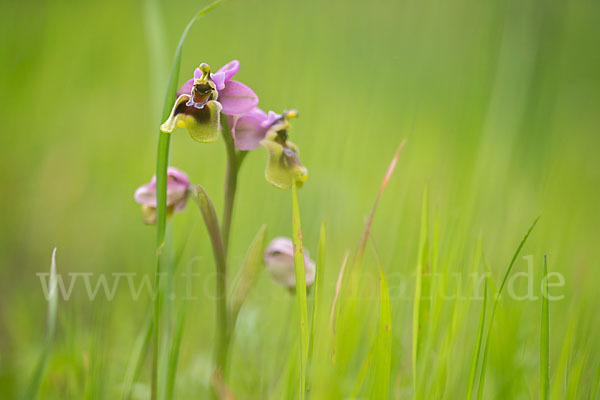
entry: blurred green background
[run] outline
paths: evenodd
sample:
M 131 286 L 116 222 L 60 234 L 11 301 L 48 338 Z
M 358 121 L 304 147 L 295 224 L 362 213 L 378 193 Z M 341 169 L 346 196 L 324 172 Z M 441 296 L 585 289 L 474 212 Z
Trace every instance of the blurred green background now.
M 315 256 L 319 225 L 325 219 L 329 234 L 324 297 L 330 302 L 344 250 L 354 248 L 388 164 L 401 140 L 408 139 L 397 169 L 381 201 L 372 231 L 390 281 L 393 321 L 392 398 L 410 398 L 412 278 L 416 262 L 422 194 L 428 187 L 432 219 L 439 221 L 440 258 L 454 271 L 466 271 L 479 237 L 495 280 L 500 280 L 512 254 L 534 217 L 543 215 L 522 255 L 533 255 L 538 296 L 543 254 L 548 254 L 549 269 L 564 274 L 566 284 L 556 292 L 566 298 L 551 303 L 551 374 L 561 355 L 563 341 L 572 327 L 567 365 L 581 365 L 581 390 L 575 397 L 587 396 L 596 376 L 600 346 L 596 333 L 600 329 L 598 257 L 593 254 L 600 238 L 600 45 L 599 2 L 590 0 L 426 1 L 225 1 L 192 28 L 183 51 L 181 82 L 203 61 L 216 68 L 235 58 L 243 65 L 237 78 L 254 88 L 265 110 L 299 109 L 301 118 L 293 122 L 292 137 L 310 174 L 300 196 L 305 244 Z M 51 0 L 0 3 L 0 80 L 2 127 L 0 138 L 1 219 L 0 240 L 0 398 L 16 398 L 27 386 L 43 344 L 46 305 L 37 272 L 48 272 L 52 247 L 58 247 L 58 272 L 153 273 L 155 228 L 144 225 L 132 192 L 153 176 L 160 111 L 175 45 L 186 23 L 204 3 L 195 1 Z M 135 338 L 145 318 L 148 298 L 132 301 L 126 285 L 121 285 L 113 301 L 90 301 L 79 283 L 70 301 L 60 301 L 56 343 L 42 387 L 42 398 L 116 398 Z M 242 314 L 234 345 L 232 389 L 242 398 L 268 398 L 285 363 L 280 348 L 294 341 L 293 298 L 263 274 Z M 528 398 L 537 395 L 539 302 L 508 300 L 498 321 L 501 333 L 491 345 L 486 396 L 490 398 Z M 271 187 L 263 177 L 267 152 L 260 148 L 249 154 L 242 171 L 232 231 L 232 260 L 240 260 L 260 224 L 267 224 L 270 237 L 291 234 L 290 194 Z M 208 277 L 195 283 L 199 300 L 188 303 L 176 391 L 179 399 L 207 392 L 214 328 L 214 304 L 209 295 L 213 284 Z M 183 129 L 173 133 L 170 162 L 206 188 L 221 213 L 225 155 L 223 143 L 203 145 L 192 141 Z M 171 222 L 174 247 L 187 243 L 181 264 L 209 277 L 214 268 L 208 239 L 198 209 L 193 203 Z M 447 399 L 463 395 L 475 333 L 469 331 L 452 343 L 456 355 L 447 378 Z M 468 324 L 476 329 L 479 302 L 464 302 Z M 135 392 L 143 399 L 147 392 L 148 372 L 145 368 Z M 526 271 L 526 261 L 518 259 L 515 271 Z

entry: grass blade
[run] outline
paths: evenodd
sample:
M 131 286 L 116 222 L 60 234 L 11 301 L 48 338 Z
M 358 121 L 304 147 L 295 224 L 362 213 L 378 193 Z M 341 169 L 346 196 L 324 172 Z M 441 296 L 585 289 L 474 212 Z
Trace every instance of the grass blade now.
M 153 328 L 152 323 L 153 323 L 152 314 L 149 313 L 144 324 L 144 328 L 139 333 L 134 344 L 131 357 L 124 376 L 121 399 L 126 400 L 131 397 L 131 392 L 133 384 L 141 369 L 150 344 L 150 340 L 152 337 Z
M 318 253 L 317 264 L 315 274 L 314 291 L 313 298 L 312 321 L 309 339 L 308 352 L 307 367 L 310 368 L 314 349 L 314 344 L 316 333 L 316 326 L 319 307 L 318 306 L 320 291 L 320 286 L 322 285 L 323 273 L 325 262 L 326 236 L 326 226 L 325 221 L 323 221 L 320 228 Z
M 264 224 L 254 238 L 247 251 L 242 268 L 236 280 L 236 285 L 232 294 L 230 306 L 231 314 L 230 325 L 231 323 L 231 331 L 236 322 L 238 314 L 242 306 L 254 284 L 263 264 L 264 251 L 266 242 L 267 228 Z
M 488 293 L 488 286 L 487 281 L 484 281 L 484 296 L 481 310 L 480 315 L 480 319 L 475 350 L 472 361 L 469 380 L 469 385 L 467 395 L 467 400 L 471 399 L 474 386 L 475 382 L 476 374 L 478 363 L 481 351 L 481 346 L 483 335 L 485 319 L 487 301 Z
M 330 314 L 330 331 L 332 338 L 335 336 L 335 320 L 336 310 L 337 304 L 341 290 L 346 267 L 348 261 L 349 255 L 349 251 L 347 251 L 344 256 L 342 264 L 337 279 L 334 297 Z
M 538 216 L 534 221 L 521 241 L 513 256 L 504 276 L 494 301 L 491 315 L 486 337 L 486 342 L 485 344 L 478 390 L 478 399 L 482 399 L 485 380 L 486 368 L 486 364 L 490 338 L 496 309 L 503 289 L 516 260 L 522 248 L 539 220 L 540 216 Z
M 49 281 L 49 287 L 47 315 L 45 340 L 43 349 L 32 378 L 30 382 L 28 393 L 26 397 L 28 399 L 36 399 L 45 371 L 49 356 L 51 352 L 55 334 L 58 302 L 58 293 L 56 271 L 56 249 L 55 247 L 52 254 Z
M 185 307 L 182 303 L 177 319 L 175 327 L 171 349 L 169 356 L 167 373 L 168 371 L 166 386 L 166 399 L 171 400 L 173 397 L 177 368 L 179 357 L 180 349 L 185 321 Z
M 380 284 L 380 311 L 377 336 L 374 348 L 374 376 L 373 385 L 370 393 L 372 398 L 379 399 L 387 399 L 389 396 L 389 387 L 392 347 L 392 324 L 391 307 L 389 291 L 387 280 L 379 254 L 375 247 L 374 241 L 372 240 L 378 265 Z
M 300 323 L 301 356 L 300 369 L 300 399 L 305 399 L 306 377 L 306 368 L 308 353 L 308 333 L 306 287 L 304 261 L 300 214 L 298 202 L 296 185 L 292 185 L 292 232 L 294 259 L 296 282 L 296 294 L 298 302 Z
M 548 399 L 549 391 L 549 323 L 548 282 L 547 259 L 545 254 L 544 259 L 544 268 L 542 284 L 543 285 L 542 294 L 541 324 L 540 351 L 540 399 L 544 400 Z
M 362 259 L 371 227 L 379 200 L 393 173 L 406 142 L 404 139 L 399 146 L 392 160 L 389 165 L 380 187 L 370 214 L 367 220 L 361 237 L 359 241 L 354 261 L 354 265 L 362 265 Z
M 589 398 L 593 400 L 598 398 L 597 394 L 598 386 L 600 382 L 600 365 L 599 363 L 595 374 L 594 381 L 592 382 L 592 386 Z
M 426 270 L 428 246 L 428 195 L 426 190 L 423 197 L 421 220 L 421 228 L 418 259 L 416 270 L 415 285 L 415 290 L 413 308 L 412 339 L 412 352 L 413 386 L 415 397 L 419 398 L 418 377 L 418 359 L 420 347 L 420 334 L 422 330 L 425 315 L 422 309 L 423 287 L 423 275 Z
M 167 209 L 166 205 L 167 197 L 166 189 L 167 183 L 167 171 L 169 155 L 170 141 L 170 134 L 159 131 L 159 136 L 157 152 L 156 171 L 157 229 L 156 249 L 157 253 L 154 288 L 157 294 L 154 304 L 153 343 L 154 355 L 153 353 L 151 388 L 151 399 L 155 400 L 157 396 L 158 367 L 159 349 L 159 327 L 160 307 L 161 295 L 160 297 L 159 278 L 161 271 L 161 253 L 165 238 Z M 201 9 L 189 22 L 183 32 L 178 43 L 173 60 L 165 97 L 161 121 L 167 119 L 172 105 L 175 101 L 181 63 L 182 48 L 189 31 L 197 19 L 208 12 L 216 6 L 221 0 L 218 0 Z

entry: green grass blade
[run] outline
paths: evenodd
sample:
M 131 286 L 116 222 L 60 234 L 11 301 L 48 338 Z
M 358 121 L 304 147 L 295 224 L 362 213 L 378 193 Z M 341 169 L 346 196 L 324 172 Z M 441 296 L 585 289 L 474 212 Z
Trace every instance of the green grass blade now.
M 339 271 L 335 289 L 334 297 L 330 314 L 330 332 L 332 339 L 335 337 L 336 311 L 337 313 L 338 302 L 342 287 L 342 285 L 349 256 L 349 251 L 346 251 Z
M 308 330 L 307 311 L 306 288 L 304 261 L 304 256 L 302 239 L 301 224 L 296 185 L 292 185 L 292 234 L 294 253 L 294 259 L 296 282 L 296 294 L 298 302 L 300 323 L 301 358 L 300 365 L 300 399 L 305 399 L 306 377 L 306 368 L 308 353 Z
M 361 266 L 366 244 L 369 237 L 371 227 L 378 204 L 382 194 L 386 187 L 395 169 L 399 158 L 407 141 L 403 139 L 389 165 L 381 184 L 370 214 L 367 220 L 361 237 L 358 244 L 353 265 Z
M 547 259 L 545 254 L 544 259 L 544 265 L 542 285 L 543 285 L 542 294 L 541 325 L 540 332 L 541 332 L 540 343 L 540 400 L 547 400 L 549 395 L 549 318 L 548 285 L 547 274 L 548 276 L 547 263 Z
M 375 343 L 373 361 L 374 359 L 374 376 L 373 385 L 370 393 L 372 398 L 377 399 L 387 399 L 389 396 L 389 388 L 392 348 L 392 324 L 391 307 L 388 283 L 386 277 L 381 260 L 377 251 L 375 251 L 378 266 L 380 283 L 380 311 L 377 337 Z
M 600 382 L 600 362 L 597 367 L 594 379 L 592 383 L 592 385 L 589 398 L 593 400 L 597 399 L 598 398 L 597 394 L 598 388 L 598 386 Z
M 236 322 L 237 317 L 240 310 L 255 282 L 262 268 L 263 263 L 264 251 L 266 243 L 267 228 L 264 224 L 255 236 L 246 253 L 243 265 L 236 280 L 236 284 L 232 293 L 230 306 L 231 314 L 230 324 L 232 329 Z
M 166 390 L 166 399 L 171 400 L 173 397 L 178 361 L 185 322 L 185 307 L 182 303 L 177 319 L 177 323 L 176 323 L 168 362 Z
M 155 274 L 155 290 L 157 294 L 154 303 L 154 309 L 153 338 L 154 336 L 151 388 L 151 399 L 157 399 L 158 364 L 159 352 L 159 328 L 160 304 L 161 298 L 159 284 L 159 278 L 161 271 L 161 251 L 164 243 L 166 227 L 166 219 L 167 211 L 166 207 L 167 195 L 166 191 L 167 181 L 167 171 L 169 155 L 170 141 L 170 134 L 159 131 L 159 136 L 157 152 L 156 171 L 157 229 L 156 247 L 157 255 Z M 197 19 L 208 12 L 216 6 L 221 0 L 218 0 L 201 9 L 189 22 L 183 32 L 178 43 L 173 60 L 169 79 L 166 92 L 161 121 L 166 120 L 175 101 L 178 85 L 182 51 L 183 45 L 189 31 Z
M 484 288 L 484 296 L 481 310 L 480 315 L 480 320 L 479 324 L 476 344 L 474 354 L 472 360 L 470 373 L 469 380 L 469 385 L 467 395 L 467 400 L 471 399 L 475 381 L 478 362 L 480 356 L 481 350 L 481 346 L 483 335 L 485 319 L 487 301 L 488 293 L 488 286 L 487 281 L 485 281 Z
M 354 389 L 350 397 L 353 398 L 360 398 L 359 392 L 366 376 L 371 372 L 370 386 L 368 392 L 369 398 L 378 399 L 387 399 L 389 396 L 389 386 L 392 350 L 392 328 L 391 305 L 388 285 L 380 256 L 377 250 L 372 236 L 370 235 L 377 262 L 380 286 L 380 307 L 377 334 L 369 352 L 363 363 L 355 382 Z
M 37 398 L 38 393 L 45 371 L 46 367 L 53 345 L 56 327 L 58 300 L 58 293 L 56 271 L 56 253 L 57 249 L 55 248 L 52 253 L 49 280 L 49 289 L 46 327 L 45 340 L 43 350 L 32 377 L 30 383 L 28 392 L 26 396 L 27 399 L 33 399 Z
M 423 275 L 426 269 L 428 245 L 428 196 L 427 191 L 425 191 L 422 204 L 421 224 L 418 259 L 416 269 L 415 286 L 415 290 L 413 308 L 412 337 L 412 360 L 413 388 L 415 397 L 419 397 L 418 384 L 418 361 L 420 342 L 420 333 L 424 327 L 423 324 L 422 298 L 423 292 Z
M 135 341 L 130 359 L 124 377 L 121 398 L 124 400 L 131 398 L 131 392 L 133 384 L 139 374 L 149 347 L 152 336 L 153 328 L 152 323 L 153 321 L 151 312 L 149 313 L 144 323 L 144 327 L 139 333 Z
M 501 294 L 509 275 L 522 248 L 539 220 L 540 216 L 538 216 L 533 222 L 524 236 L 514 254 L 504 276 L 494 301 L 491 315 L 486 337 L 480 377 L 477 398 L 481 399 L 483 395 L 486 371 L 486 364 L 491 334 L 492 331 L 495 313 Z
M 326 236 L 326 224 L 323 220 L 320 228 L 317 264 L 315 274 L 313 301 L 312 318 L 308 349 L 307 367 L 310 368 L 314 349 L 314 345 L 316 333 L 316 329 L 317 317 L 319 309 L 318 305 L 323 276 L 323 271 L 325 267 Z
M 560 357 L 558 363 L 556 364 L 554 378 L 551 390 L 550 399 L 562 399 L 566 398 L 567 385 L 568 385 L 570 369 L 570 361 L 573 354 L 573 340 L 576 323 L 576 319 L 571 319 L 567 332 L 562 345 Z

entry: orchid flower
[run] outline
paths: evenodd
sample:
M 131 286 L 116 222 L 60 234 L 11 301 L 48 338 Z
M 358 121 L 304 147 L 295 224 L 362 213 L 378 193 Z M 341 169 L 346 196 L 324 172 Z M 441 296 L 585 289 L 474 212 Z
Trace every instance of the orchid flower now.
M 293 243 L 290 238 L 282 237 L 277 237 L 271 241 L 265 251 L 264 256 L 266 267 L 274 281 L 279 284 L 293 291 L 296 285 L 293 250 Z M 316 269 L 315 262 L 310 257 L 308 251 L 304 248 L 305 276 L 307 289 L 314 284 L 315 278 L 315 273 Z
M 260 142 L 265 138 L 266 134 L 272 126 L 282 118 L 282 116 L 270 110 L 268 114 L 257 107 L 247 113 L 239 116 L 227 116 L 228 124 L 231 128 L 232 135 L 234 139 L 235 147 L 239 150 L 252 150 L 260 146 Z
M 300 161 L 298 157 L 299 151 L 297 146 L 288 140 L 288 131 L 290 127 L 289 120 L 291 118 L 297 117 L 297 111 L 294 110 L 284 111 L 284 114 L 272 123 L 264 139 L 260 141 L 260 144 L 267 149 L 269 155 L 265 175 L 267 181 L 276 187 L 282 189 L 290 189 L 294 183 L 303 183 L 308 177 L 306 168 Z
M 161 126 L 161 132 L 172 133 L 176 126 L 187 128 L 190 135 L 194 140 L 205 143 L 217 140 L 220 123 L 220 113 L 228 115 L 239 115 L 251 111 L 258 103 L 258 98 L 254 91 L 245 85 L 232 79 L 238 71 L 240 66 L 239 61 L 234 60 L 224 66 L 215 73 L 211 74 L 209 65 L 203 63 L 194 71 L 194 77 L 185 83 L 177 93 L 178 97 L 168 119 Z
M 184 210 L 186 206 L 188 198 L 191 192 L 191 186 L 187 174 L 173 167 L 167 168 L 167 217 L 169 217 L 175 212 L 180 212 Z M 142 213 L 144 222 L 148 224 L 152 224 L 156 223 L 157 215 L 156 206 L 157 208 L 156 191 L 156 175 L 152 179 L 148 184 L 143 185 L 136 190 L 134 197 L 136 202 L 142 205 Z

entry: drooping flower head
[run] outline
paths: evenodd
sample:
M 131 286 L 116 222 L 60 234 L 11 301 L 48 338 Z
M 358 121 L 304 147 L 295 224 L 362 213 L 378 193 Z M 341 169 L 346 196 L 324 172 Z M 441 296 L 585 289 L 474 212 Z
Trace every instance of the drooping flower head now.
M 231 115 L 239 115 L 251 111 L 258 103 L 258 97 L 249 87 L 232 79 L 238 71 L 240 66 L 239 61 L 234 60 L 224 66 L 215 73 L 210 74 L 210 68 L 208 64 L 202 64 L 194 71 L 194 78 L 187 81 L 177 93 L 178 97 L 167 121 L 161 125 L 161 131 L 169 133 L 173 132 L 176 126 L 187 128 L 190 135 L 194 140 L 201 142 L 212 142 L 217 140 L 220 123 L 220 113 Z
M 272 126 L 282 118 L 282 116 L 272 111 L 266 113 L 258 107 L 256 107 L 248 113 L 238 116 L 227 116 L 229 126 L 230 126 L 235 145 L 238 150 L 252 150 L 260 146 L 260 142 L 264 139 L 267 133 Z
M 290 238 L 282 237 L 277 237 L 271 241 L 265 251 L 264 256 L 266 267 L 274 281 L 279 284 L 291 290 L 295 289 L 296 284 L 293 253 L 293 243 Z M 304 248 L 304 261 L 306 285 L 307 289 L 314 284 L 315 274 L 316 269 L 314 261 L 310 259 L 308 251 Z
M 184 210 L 186 206 L 188 198 L 191 192 L 191 186 L 187 174 L 173 167 L 168 167 L 167 172 L 167 217 L 169 217 L 175 212 L 180 212 Z M 138 188 L 135 193 L 134 198 L 136 202 L 142 205 L 142 213 L 144 222 L 148 224 L 152 224 L 156 223 L 157 216 L 156 183 L 156 176 L 153 176 L 152 180 L 148 183 Z
M 293 184 L 304 182 L 308 177 L 306 168 L 300 161 L 298 157 L 299 153 L 298 147 L 288 139 L 288 132 L 290 128 L 289 118 L 296 118 L 298 114 L 296 110 L 289 110 L 284 112 L 282 116 L 270 112 L 269 117 L 270 120 L 264 123 L 271 125 L 262 141 L 259 143 L 268 150 L 268 162 L 265 172 L 265 176 L 268 182 L 281 189 L 287 189 L 291 188 Z

